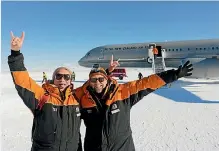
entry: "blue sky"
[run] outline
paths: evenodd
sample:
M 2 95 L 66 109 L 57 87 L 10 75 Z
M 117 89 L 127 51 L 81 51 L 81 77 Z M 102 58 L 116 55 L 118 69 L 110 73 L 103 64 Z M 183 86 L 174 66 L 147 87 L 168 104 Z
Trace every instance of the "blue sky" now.
M 79 2 L 72 1 L 62 2 L 4 2 L 2 4 L 2 36 L 2 64 L 7 66 L 7 57 L 10 53 L 10 31 L 12 30 L 16 36 L 20 36 L 22 31 L 25 31 L 26 35 L 22 50 L 25 57 L 25 63 L 29 69 L 37 67 L 47 62 L 52 64 L 75 63 L 92 48 L 102 45 L 111 44 L 134 43 L 156 41 L 175 40 L 198 39 L 219 38 L 219 2 L 161 2 L 150 2 L 146 1 L 136 2 Z

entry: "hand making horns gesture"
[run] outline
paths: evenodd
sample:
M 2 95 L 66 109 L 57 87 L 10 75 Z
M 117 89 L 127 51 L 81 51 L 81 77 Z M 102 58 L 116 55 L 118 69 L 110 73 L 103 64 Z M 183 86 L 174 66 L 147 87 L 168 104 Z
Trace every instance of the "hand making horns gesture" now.
M 15 37 L 12 31 L 11 32 L 11 50 L 18 51 L 21 49 L 24 39 L 25 35 L 25 34 L 23 31 L 21 37 Z

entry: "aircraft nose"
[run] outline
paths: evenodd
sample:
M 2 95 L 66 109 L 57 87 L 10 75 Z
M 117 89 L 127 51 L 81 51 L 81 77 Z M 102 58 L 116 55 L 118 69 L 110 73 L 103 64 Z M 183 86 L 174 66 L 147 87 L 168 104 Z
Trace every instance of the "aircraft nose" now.
M 79 65 L 81 65 L 83 61 L 82 59 L 84 58 L 81 58 L 78 62 Z
M 83 56 L 78 62 L 78 63 L 80 66 L 84 66 L 85 64 L 85 58 Z

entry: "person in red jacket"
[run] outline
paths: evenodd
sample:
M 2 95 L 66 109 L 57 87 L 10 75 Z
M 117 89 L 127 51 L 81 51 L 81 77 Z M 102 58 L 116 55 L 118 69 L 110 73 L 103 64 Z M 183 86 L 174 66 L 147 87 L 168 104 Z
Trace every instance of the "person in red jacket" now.
M 154 57 L 154 59 L 156 59 L 158 54 L 158 50 L 155 46 L 152 51 L 153 51 Z

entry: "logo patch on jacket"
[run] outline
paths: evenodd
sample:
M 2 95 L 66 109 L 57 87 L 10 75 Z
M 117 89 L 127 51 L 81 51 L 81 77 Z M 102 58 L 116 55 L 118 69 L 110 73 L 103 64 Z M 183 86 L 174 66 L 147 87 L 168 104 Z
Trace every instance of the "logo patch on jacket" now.
M 57 112 L 57 108 L 56 107 L 52 107 L 53 111 L 56 112 Z
M 76 112 L 79 112 L 79 107 L 76 107 Z
M 92 113 L 92 110 L 87 110 L 87 113 Z
M 76 113 L 77 117 L 82 115 L 81 114 L 79 111 L 79 107 L 76 107 L 76 109 L 77 115 Z
M 80 114 L 82 113 L 77 113 L 77 115 L 76 113 L 77 117 L 82 115 Z
M 118 104 L 113 104 L 112 106 L 111 113 L 113 114 L 119 112 L 120 112 L 120 110 L 117 105 Z

